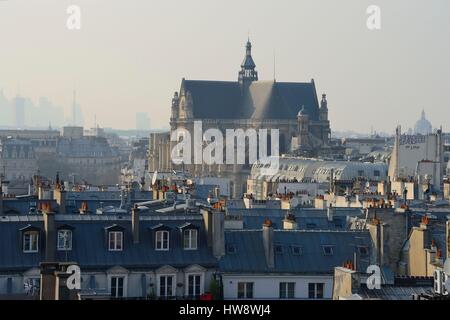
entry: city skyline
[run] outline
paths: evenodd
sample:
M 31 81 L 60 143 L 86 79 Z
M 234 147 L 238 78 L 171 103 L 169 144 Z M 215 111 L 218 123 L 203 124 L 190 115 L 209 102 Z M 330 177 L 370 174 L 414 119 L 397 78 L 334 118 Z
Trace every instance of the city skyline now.
M 274 6 L 272 1 L 248 1 L 243 4 L 235 2 L 224 4 L 201 1 L 187 4 L 156 1 L 129 6 L 124 2 L 108 3 L 108 14 L 104 13 L 104 3 L 94 4 L 84 0 L 75 1 L 82 8 L 82 30 L 70 31 L 65 26 L 67 3 L 44 0 L 38 5 L 19 0 L 1 2 L 0 19 L 4 25 L 14 27 L 14 34 L 2 27 L 0 34 L 9 49 L 0 53 L 0 85 L 9 99 L 16 95 L 20 83 L 20 93 L 34 101 L 45 95 L 58 106 L 63 106 L 65 114 L 70 114 L 72 103 L 72 91 L 76 88 L 79 103 L 83 106 L 86 127 L 94 126 L 94 118 L 101 127 L 134 128 L 136 112 L 146 112 L 152 116 L 153 129 L 168 128 L 171 95 L 179 89 L 180 78 L 236 81 L 248 34 L 252 40 L 256 65 L 261 80 L 295 81 L 308 82 L 313 78 L 320 84 L 317 89 L 319 96 L 323 91 L 328 94 L 331 126 L 332 131 L 350 130 L 368 134 L 372 129 L 392 133 L 398 123 L 406 128 L 412 127 L 424 108 L 434 127 L 443 126 L 444 131 L 448 130 L 450 95 L 446 89 L 446 79 L 450 73 L 450 63 L 446 58 L 450 53 L 450 45 L 446 39 L 450 24 L 448 2 L 436 0 L 434 7 L 400 0 L 394 4 L 387 1 L 377 1 L 382 11 L 382 30 L 370 31 L 365 26 L 368 1 L 348 1 L 344 5 L 322 0 L 319 5 L 311 1 L 284 1 Z M 232 16 L 234 23 L 229 23 Z

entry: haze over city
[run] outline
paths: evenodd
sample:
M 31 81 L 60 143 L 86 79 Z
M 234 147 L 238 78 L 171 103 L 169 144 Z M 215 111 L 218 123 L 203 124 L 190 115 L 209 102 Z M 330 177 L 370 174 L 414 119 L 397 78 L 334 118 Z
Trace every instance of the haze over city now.
M 93 126 L 95 121 L 102 127 L 134 128 L 136 112 L 148 112 L 153 128 L 167 128 L 170 114 L 170 103 L 173 92 L 179 90 L 181 79 L 207 79 L 236 81 L 248 35 L 253 43 L 253 55 L 261 81 L 275 78 L 280 81 L 307 82 L 312 78 L 316 79 L 318 93 L 327 92 L 332 130 L 351 130 L 368 133 L 373 128 L 378 131 L 392 132 L 398 123 L 411 128 L 424 108 L 433 126 L 449 130 L 450 108 L 450 91 L 448 87 L 450 44 L 447 37 L 450 26 L 450 2 L 443 0 L 433 0 L 433 6 L 423 2 L 376 0 L 328 1 L 206 1 L 113 1 L 9 0 L 0 2 L 0 37 L 2 44 L 0 55 L 0 86 L 9 100 L 19 93 L 37 103 L 41 97 L 47 97 L 54 105 L 64 107 L 65 119 L 70 115 L 74 88 L 84 113 L 85 127 Z M 381 7 L 382 30 L 371 31 L 366 28 L 367 8 L 373 2 Z M 66 28 L 67 8 L 72 3 L 81 7 L 82 29 L 71 31 Z M 39 124 L 47 124 L 43 119 Z

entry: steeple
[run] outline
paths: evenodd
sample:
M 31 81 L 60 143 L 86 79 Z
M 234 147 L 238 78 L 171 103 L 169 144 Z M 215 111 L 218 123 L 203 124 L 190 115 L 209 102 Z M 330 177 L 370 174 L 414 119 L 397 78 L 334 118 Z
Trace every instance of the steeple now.
M 246 54 L 244 59 L 241 65 L 241 71 L 240 69 L 238 78 L 240 83 L 256 81 L 258 80 L 258 74 L 256 70 L 255 71 L 256 66 L 251 54 L 251 50 L 252 46 L 250 40 L 248 39 L 246 46 Z

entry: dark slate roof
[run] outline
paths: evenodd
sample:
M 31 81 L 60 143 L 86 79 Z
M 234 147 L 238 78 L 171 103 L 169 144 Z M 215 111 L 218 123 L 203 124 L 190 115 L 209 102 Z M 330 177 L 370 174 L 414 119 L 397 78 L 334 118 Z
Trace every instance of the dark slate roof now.
M 247 87 L 243 87 L 237 82 L 221 81 L 182 80 L 181 91 L 185 90 L 191 93 L 193 101 L 193 116 L 197 119 L 291 119 L 295 120 L 299 111 L 304 107 L 306 112 L 311 120 L 318 120 L 319 107 L 314 82 L 306 83 L 281 82 L 267 81 L 254 81 Z
M 206 199 L 214 192 L 214 188 L 219 187 L 216 185 L 204 184 L 206 185 L 196 185 L 193 194 L 194 197 L 198 199 Z
M 299 230 L 347 230 L 347 221 L 346 217 L 338 216 L 339 217 L 334 217 L 333 221 L 328 221 L 327 217 L 302 217 L 296 218 L 296 222 Z M 260 215 L 256 216 L 252 215 L 244 215 L 243 217 L 244 229 L 260 229 L 267 217 L 271 220 L 275 229 L 283 229 L 283 224 L 284 216 L 266 216 Z
M 60 138 L 58 142 L 57 151 L 58 155 L 66 157 L 94 157 L 98 158 L 107 157 L 114 157 L 118 156 L 118 151 L 114 148 L 110 147 L 106 138 L 102 137 L 96 137 L 86 136 L 81 138 Z
M 214 267 L 218 261 L 213 257 L 211 249 L 206 245 L 206 234 L 201 215 L 195 215 L 159 216 L 142 216 L 140 223 L 140 244 L 133 244 L 132 237 L 130 216 L 103 216 L 89 215 L 85 216 L 79 215 L 56 215 L 56 229 L 61 225 L 68 225 L 73 227 L 73 251 L 57 251 L 57 256 L 60 261 L 74 261 L 79 263 L 81 269 L 103 269 L 115 266 L 121 266 L 128 269 L 155 269 L 165 265 L 170 265 L 176 268 L 196 264 L 206 267 Z M 38 267 L 44 256 L 44 237 L 42 216 L 35 215 L 31 216 L 17 216 L 0 219 L 0 271 L 5 272 L 19 270 L 26 270 L 34 267 Z M 23 253 L 21 249 L 21 234 L 19 230 L 29 225 L 39 228 L 41 232 L 39 253 Z M 110 252 L 107 248 L 105 229 L 114 225 L 120 226 L 125 229 L 124 238 L 124 250 L 119 252 Z M 154 251 L 154 235 L 150 228 L 161 223 L 172 229 L 170 237 L 170 251 Z M 188 222 L 199 229 L 198 250 L 184 250 L 182 246 L 182 235 L 179 227 L 183 226 Z
M 342 266 L 345 262 L 353 259 L 358 246 L 368 247 L 370 257 L 371 247 L 371 239 L 368 231 L 347 231 L 343 232 L 337 231 L 290 231 L 274 230 L 274 243 L 283 247 L 283 253 L 279 254 L 275 253 L 275 268 L 269 268 L 266 263 L 262 235 L 262 230 L 241 230 L 239 231 L 226 231 L 225 235 L 227 250 L 230 246 L 234 246 L 236 250 L 235 254 L 229 253 L 222 257 L 219 263 L 221 271 L 225 273 L 276 273 L 333 274 L 335 266 Z M 358 252 L 358 269 L 365 271 L 369 263 L 369 258 L 360 256 Z M 322 246 L 333 245 L 333 255 L 324 255 Z M 295 255 L 292 250 L 292 246 L 301 246 L 302 255 Z
M 38 202 L 37 197 L 33 196 L 26 197 L 8 198 L 3 199 L 4 203 L 4 207 L 3 214 L 8 215 L 25 215 L 30 213 L 30 210 L 36 209 Z M 55 208 L 58 206 L 55 200 L 45 201 L 50 202 L 51 208 Z
M 308 208 L 299 208 L 288 211 L 296 217 L 296 221 L 298 225 L 298 229 L 305 230 L 346 230 L 348 226 L 347 217 L 363 216 L 364 214 L 362 210 L 358 208 L 334 208 L 334 216 L 332 221 L 328 221 L 327 214 L 327 210 Z M 275 229 L 283 229 L 283 221 L 288 210 L 268 208 L 243 209 L 233 208 L 227 208 L 227 215 L 242 217 L 245 229 L 259 229 L 267 218 L 271 220 Z
M 425 285 L 421 286 L 404 286 L 388 285 L 384 285 L 379 289 L 368 289 L 366 285 L 362 284 L 358 293 L 363 299 L 400 300 L 412 300 L 413 295 L 432 294 L 433 292 L 433 285 L 431 284 L 428 286 Z

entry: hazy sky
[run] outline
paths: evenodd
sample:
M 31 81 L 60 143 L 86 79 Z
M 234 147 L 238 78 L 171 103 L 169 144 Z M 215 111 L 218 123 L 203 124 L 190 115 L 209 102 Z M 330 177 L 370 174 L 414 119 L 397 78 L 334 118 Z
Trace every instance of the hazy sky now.
M 450 0 L 339 0 L 225 0 L 24 0 L 0 0 L 0 86 L 8 97 L 16 95 L 19 85 L 22 94 L 36 100 L 41 96 L 46 96 L 69 111 L 74 86 L 77 90 L 87 126 L 93 125 L 95 113 L 100 125 L 121 128 L 135 128 L 135 112 L 149 112 L 153 128 L 168 126 L 171 96 L 179 89 L 181 78 L 196 79 L 236 80 L 248 33 L 253 44 L 253 56 L 261 79 L 273 79 L 273 56 L 275 51 L 277 81 L 309 81 L 314 77 L 319 95 L 325 91 L 328 95 L 331 125 L 333 130 L 355 130 L 368 133 L 372 124 L 376 130 L 392 132 L 397 124 L 412 126 L 424 107 L 435 128 L 442 124 L 445 130 L 450 131 Z M 369 31 L 366 26 L 366 9 L 371 3 L 381 6 L 382 27 L 380 31 Z M 82 29 L 77 32 L 66 29 L 67 8 L 71 3 L 81 6 Z

